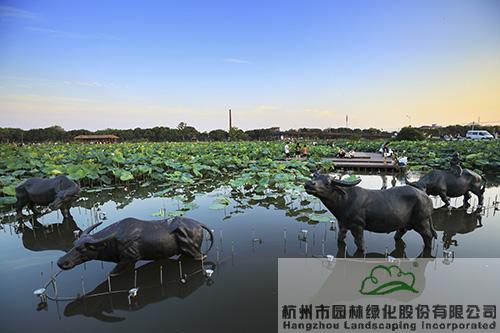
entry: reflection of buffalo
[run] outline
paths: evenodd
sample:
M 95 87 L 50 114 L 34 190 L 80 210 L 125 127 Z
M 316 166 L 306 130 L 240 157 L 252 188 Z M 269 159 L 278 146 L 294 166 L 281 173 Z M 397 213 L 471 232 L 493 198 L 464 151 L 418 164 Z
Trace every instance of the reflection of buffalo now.
M 399 258 L 403 259 L 408 258 L 405 251 L 406 247 L 406 243 L 401 239 L 395 241 L 395 246 L 394 250 L 389 253 L 385 254 L 386 253 L 371 252 L 364 254 L 360 251 L 356 251 L 351 257 L 346 251 L 346 244 L 338 244 L 337 258 L 363 258 L 363 257 L 375 259 L 378 258 L 385 258 L 386 256 L 390 256 L 395 258 Z M 419 254 L 418 258 L 433 258 L 431 254 L 431 249 L 424 248 L 422 252 Z
M 443 231 L 443 240 L 444 248 L 447 249 L 452 245 L 457 246 L 458 244 L 457 240 L 451 239 L 457 234 L 467 234 L 482 226 L 481 208 L 478 208 L 470 213 L 467 212 L 467 206 L 461 206 L 463 207 L 449 209 L 446 207 L 435 209 L 433 213 L 433 222 L 436 230 Z
M 331 304 L 332 300 L 335 302 L 353 302 L 364 296 L 357 292 L 360 288 L 363 280 L 371 270 L 377 266 L 382 265 L 387 266 L 396 265 L 404 272 L 412 272 L 415 278 L 413 287 L 418 291 L 424 291 L 426 283 L 425 271 L 428 264 L 434 260 L 430 255 L 430 249 L 424 249 L 417 258 L 429 258 L 416 261 L 407 259 L 405 251 L 406 243 L 400 239 L 395 242 L 395 249 L 387 255 L 394 257 L 403 259 L 395 263 L 387 261 L 385 253 L 366 253 L 366 259 L 357 258 L 360 253 L 359 250 L 353 257 L 349 256 L 346 259 L 338 258 L 329 266 L 325 264 L 325 274 L 316 274 L 319 276 L 327 275 L 327 277 L 316 292 L 314 292 L 310 303 L 315 304 Z M 406 302 L 414 299 L 420 295 L 417 293 L 405 292 L 397 293 L 387 295 L 386 297 Z M 339 256 L 345 252 L 341 245 L 339 248 Z
M 22 227 L 22 239 L 24 247 L 32 251 L 58 250 L 66 252 L 70 250 L 73 246 L 73 243 L 75 239 L 74 232 L 75 230 L 80 232 L 81 230 L 77 225 L 73 218 L 71 216 L 67 218 L 64 218 L 62 223 L 56 223 L 46 226 L 42 224 L 34 218 L 32 224 L 32 229 L 26 226 Z
M 181 256 L 183 273 L 188 275 L 185 285 L 180 282 L 178 261 L 171 259 L 151 262 L 142 266 L 137 269 L 137 286 L 139 290 L 136 297 L 132 298 L 129 305 L 128 290 L 134 287 L 134 270 L 111 278 L 112 291 L 123 290 L 123 292 L 109 294 L 107 280 L 100 284 L 83 298 L 78 299 L 68 304 L 64 312 L 65 316 L 83 315 L 87 317 L 93 317 L 101 321 L 110 322 L 122 321 L 126 318 L 109 315 L 115 310 L 121 310 L 136 311 L 150 304 L 159 302 L 169 298 L 184 298 L 188 297 L 207 281 L 201 271 L 201 262 Z M 163 286 L 160 282 L 160 269 L 163 265 Z M 214 264 L 205 262 L 205 266 Z M 103 295 L 91 296 L 103 293 Z

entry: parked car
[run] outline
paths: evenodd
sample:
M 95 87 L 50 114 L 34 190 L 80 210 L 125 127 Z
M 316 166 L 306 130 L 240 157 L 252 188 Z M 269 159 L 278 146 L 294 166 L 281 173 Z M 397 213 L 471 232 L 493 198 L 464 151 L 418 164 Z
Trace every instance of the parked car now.
M 466 134 L 466 138 L 470 139 L 474 139 L 476 140 L 485 139 L 490 140 L 494 139 L 494 136 L 489 133 L 488 131 L 482 130 L 468 130 Z

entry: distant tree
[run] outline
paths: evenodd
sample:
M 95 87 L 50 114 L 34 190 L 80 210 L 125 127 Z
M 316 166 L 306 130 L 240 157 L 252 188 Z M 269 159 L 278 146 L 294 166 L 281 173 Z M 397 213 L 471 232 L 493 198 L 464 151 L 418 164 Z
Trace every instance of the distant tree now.
M 248 136 L 245 132 L 240 129 L 236 127 L 232 127 L 229 132 L 229 136 L 230 140 L 238 141 L 241 140 L 248 140 Z
M 228 132 L 224 131 L 226 130 L 219 129 L 215 129 L 217 130 L 213 130 L 208 133 L 209 139 L 213 141 L 223 141 L 227 140 L 228 136 Z
M 416 128 L 410 127 L 403 127 L 399 132 L 396 137 L 396 140 L 413 140 L 413 141 L 417 140 L 421 140 L 426 139 L 424 135 L 421 131 Z
M 182 122 L 180 122 L 177 127 L 177 129 L 181 131 L 185 128 L 186 128 L 187 124 L 188 123 Z

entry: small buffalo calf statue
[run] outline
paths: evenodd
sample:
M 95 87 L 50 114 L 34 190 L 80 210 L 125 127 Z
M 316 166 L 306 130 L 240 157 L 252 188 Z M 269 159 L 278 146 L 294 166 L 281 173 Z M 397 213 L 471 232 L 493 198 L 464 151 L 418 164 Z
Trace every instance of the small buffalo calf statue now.
M 90 236 L 90 231 L 99 226 L 102 222 L 96 224 L 86 229 L 74 243 L 74 247 L 66 254 L 59 259 L 57 263 L 61 269 L 68 270 L 82 263 L 92 260 L 99 260 L 118 263 L 110 274 L 114 276 L 126 270 L 134 268 L 137 261 L 142 260 L 152 260 L 165 259 L 175 255 L 187 254 L 197 260 L 202 260 L 207 255 L 201 252 L 201 247 L 203 240 L 203 228 L 209 232 L 211 243 L 207 253 L 213 245 L 213 235 L 211 230 L 206 226 L 192 219 L 181 217 L 160 221 L 146 221 L 133 218 L 126 218 L 111 225 Z
M 22 215 L 22 210 L 26 205 L 35 215 L 39 214 L 35 207 L 37 205 L 47 206 L 51 210 L 56 210 L 60 209 L 65 219 L 70 217 L 69 209 L 70 211 L 71 204 L 79 198 L 80 190 L 80 186 L 75 182 L 71 180 L 64 175 L 59 175 L 51 179 L 37 178 L 32 178 L 28 179 L 16 187 L 16 196 L 17 200 L 16 205 L 16 210 L 19 215 Z

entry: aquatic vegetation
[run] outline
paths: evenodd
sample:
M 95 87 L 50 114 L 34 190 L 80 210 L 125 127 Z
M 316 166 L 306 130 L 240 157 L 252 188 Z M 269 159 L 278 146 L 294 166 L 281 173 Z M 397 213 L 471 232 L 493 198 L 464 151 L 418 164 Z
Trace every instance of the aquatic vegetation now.
M 15 186 L 24 179 L 35 176 L 47 177 L 63 173 L 80 183 L 82 188 L 100 190 L 108 187 L 137 184 L 144 187 L 155 189 L 154 196 L 168 196 L 172 189 L 184 189 L 193 186 L 213 183 L 229 186 L 231 191 L 249 197 L 252 201 L 261 202 L 273 195 L 298 195 L 294 192 L 309 176 L 312 171 L 319 169 L 329 172 L 334 171 L 334 164 L 322 158 L 334 156 L 340 146 L 350 150 L 374 152 L 380 148 L 382 141 L 354 140 L 334 140 L 310 145 L 310 158 L 306 160 L 284 160 L 283 142 L 243 142 L 125 143 L 106 145 L 64 144 L 39 144 L 20 146 L 9 144 L 0 145 L 0 206 L 14 203 Z M 410 169 L 448 168 L 451 153 L 457 151 L 462 155 L 463 166 L 484 173 L 497 173 L 500 168 L 500 141 L 466 141 L 395 141 L 390 143 L 391 148 L 400 155 L 408 156 Z M 214 202 L 212 209 L 221 209 L 229 204 L 225 202 Z

